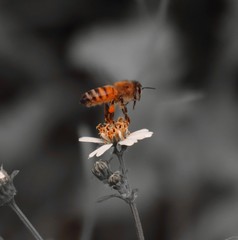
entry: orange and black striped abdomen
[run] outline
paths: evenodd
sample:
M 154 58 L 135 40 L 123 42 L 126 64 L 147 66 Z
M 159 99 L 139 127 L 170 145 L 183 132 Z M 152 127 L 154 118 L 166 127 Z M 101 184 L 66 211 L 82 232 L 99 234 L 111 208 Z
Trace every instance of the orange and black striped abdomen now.
M 117 95 L 117 91 L 114 87 L 110 85 L 106 85 L 106 86 L 101 87 L 90 90 L 88 92 L 84 93 L 80 101 L 83 104 L 88 107 L 99 105 L 105 103 L 110 102 L 113 100 L 115 100 L 115 98 Z

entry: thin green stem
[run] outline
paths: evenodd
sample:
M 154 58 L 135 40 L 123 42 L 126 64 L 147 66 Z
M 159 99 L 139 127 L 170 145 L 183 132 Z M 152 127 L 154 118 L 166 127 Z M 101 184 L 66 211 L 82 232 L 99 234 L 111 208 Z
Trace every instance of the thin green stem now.
M 27 228 L 32 234 L 35 238 L 37 240 L 43 240 L 43 239 L 37 231 L 33 226 L 28 219 L 20 209 L 17 205 L 14 199 L 12 199 L 12 201 L 8 204 L 11 208 L 18 216 Z

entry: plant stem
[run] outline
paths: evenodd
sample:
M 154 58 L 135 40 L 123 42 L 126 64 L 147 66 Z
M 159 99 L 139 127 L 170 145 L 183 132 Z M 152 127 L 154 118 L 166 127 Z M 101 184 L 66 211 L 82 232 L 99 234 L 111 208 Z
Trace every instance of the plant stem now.
M 126 173 L 127 173 L 125 162 L 123 158 L 123 152 L 125 151 L 121 150 L 120 152 L 118 151 L 116 151 L 116 154 L 118 158 L 120 165 L 120 169 L 121 171 L 123 176 L 127 179 Z
M 8 204 L 11 208 L 18 216 L 27 228 L 32 234 L 35 238 L 37 240 L 43 240 L 43 239 L 37 231 L 33 226 L 28 219 L 20 209 L 17 205 L 14 199 L 12 199 L 12 201 Z
M 136 206 L 136 203 L 133 201 L 132 201 L 128 203 L 130 207 L 133 214 L 134 219 L 137 232 L 138 239 L 140 240 L 144 240 L 143 228 L 142 227 L 139 215 L 138 210 Z
M 127 148 L 122 148 L 120 152 L 116 148 L 114 152 L 117 156 L 120 164 L 120 169 L 123 176 L 128 194 L 126 195 L 130 196 L 126 199 L 125 200 L 129 205 L 133 215 L 137 233 L 138 240 L 144 240 L 144 237 L 143 230 L 139 215 L 138 210 L 136 206 L 135 199 L 135 193 L 132 191 L 131 190 L 128 180 L 127 175 L 127 171 L 125 163 L 123 156 L 123 154 L 126 149 Z

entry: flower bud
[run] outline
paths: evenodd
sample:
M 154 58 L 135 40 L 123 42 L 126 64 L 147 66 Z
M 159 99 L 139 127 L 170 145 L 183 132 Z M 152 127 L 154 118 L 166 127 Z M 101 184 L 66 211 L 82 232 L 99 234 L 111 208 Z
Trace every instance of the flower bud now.
M 111 172 L 108 165 L 106 161 L 100 160 L 98 161 L 96 161 L 92 169 L 92 173 L 100 180 L 103 181 L 108 179 L 111 174 Z
M 7 172 L 4 170 L 2 166 L 1 165 L 0 174 L 0 206 L 1 206 L 11 201 L 16 194 L 16 190 L 13 184 L 13 180 L 15 176 L 16 176 L 19 171 L 13 171 L 11 175 L 9 176 Z
M 117 171 L 115 172 L 109 177 L 108 182 L 110 186 L 116 186 L 121 185 L 122 181 L 122 176 L 120 172 L 121 171 Z

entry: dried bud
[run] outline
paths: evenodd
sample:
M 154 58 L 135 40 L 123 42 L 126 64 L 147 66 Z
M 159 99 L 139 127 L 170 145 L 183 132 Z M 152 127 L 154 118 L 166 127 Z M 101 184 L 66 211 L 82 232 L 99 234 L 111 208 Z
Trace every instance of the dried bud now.
M 111 172 L 108 165 L 106 161 L 100 160 L 98 161 L 96 161 L 92 169 L 92 172 L 99 180 L 104 181 L 102 180 L 107 180 L 111 174 Z
M 122 181 L 122 176 L 120 172 L 121 171 L 117 171 L 115 172 L 109 177 L 108 182 L 110 186 L 116 186 L 121 185 Z
M 0 174 L 0 206 L 1 206 L 11 201 L 16 194 L 16 190 L 13 184 L 13 180 L 15 176 L 16 176 L 19 171 L 13 171 L 11 175 L 9 176 L 7 172 L 4 170 L 2 166 L 1 165 Z

